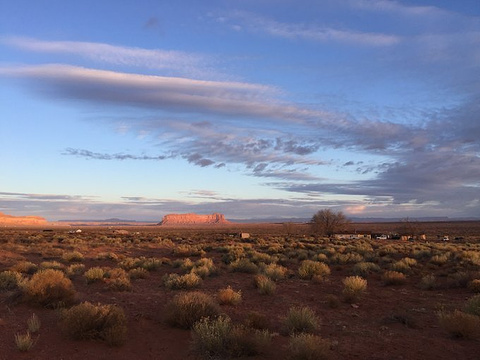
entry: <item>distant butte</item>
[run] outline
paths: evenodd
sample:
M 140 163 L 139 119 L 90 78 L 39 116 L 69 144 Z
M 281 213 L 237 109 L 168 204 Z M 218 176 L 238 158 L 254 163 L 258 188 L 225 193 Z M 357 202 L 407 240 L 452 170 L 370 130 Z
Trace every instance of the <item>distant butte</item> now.
M 42 225 L 47 225 L 48 221 L 45 218 L 37 216 L 14 216 L 5 214 L 0 212 L 0 225 L 5 226 L 19 226 Z
M 187 214 L 171 214 L 165 215 L 159 225 L 165 226 L 174 225 L 213 225 L 226 224 L 231 223 L 227 220 L 226 220 L 224 215 L 219 213 L 215 213 L 208 215 L 202 215 L 191 213 Z

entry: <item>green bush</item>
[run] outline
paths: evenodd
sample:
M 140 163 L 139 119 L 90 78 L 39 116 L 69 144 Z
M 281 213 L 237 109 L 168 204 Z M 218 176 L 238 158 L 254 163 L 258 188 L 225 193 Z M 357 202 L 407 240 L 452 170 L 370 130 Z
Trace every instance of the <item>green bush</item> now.
M 287 359 L 292 360 L 326 360 L 331 357 L 330 342 L 318 336 L 310 334 L 300 333 L 291 336 L 288 346 L 287 353 Z
M 62 316 L 60 324 L 61 328 L 66 332 L 69 337 L 76 340 L 97 339 L 106 341 L 109 345 L 116 346 L 124 344 L 126 340 L 127 328 L 127 321 L 123 309 L 115 305 L 95 305 L 89 302 L 84 302 L 62 312 Z
M 308 307 L 293 307 L 289 309 L 286 317 L 283 322 L 284 329 L 286 333 L 291 334 L 303 332 L 312 333 L 319 329 L 320 325 L 320 322 L 313 311 Z
M 24 289 L 24 296 L 27 302 L 42 305 L 48 307 L 55 307 L 69 304 L 73 302 L 75 294 L 75 290 L 71 281 L 62 271 L 51 269 L 46 269 L 35 273 L 30 280 L 25 283 Z
M 192 327 L 194 323 L 204 317 L 208 317 L 212 318 L 218 316 L 221 312 L 220 307 L 216 301 L 211 297 L 203 292 L 197 291 L 193 292 L 182 293 L 174 297 L 172 301 L 167 304 L 166 309 L 166 322 L 172 326 L 188 329 Z

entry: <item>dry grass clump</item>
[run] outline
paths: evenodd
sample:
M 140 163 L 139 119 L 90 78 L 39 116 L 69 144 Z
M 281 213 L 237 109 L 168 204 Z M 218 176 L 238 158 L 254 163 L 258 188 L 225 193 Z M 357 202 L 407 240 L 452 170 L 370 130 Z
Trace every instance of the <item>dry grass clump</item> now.
M 192 327 L 194 323 L 205 317 L 213 318 L 219 315 L 221 311 L 217 302 L 210 295 L 198 291 L 193 292 L 182 293 L 174 297 L 171 302 L 168 303 L 166 307 L 166 322 L 172 326 L 187 329 Z
M 449 255 L 448 254 L 445 254 L 441 255 L 437 255 L 433 256 L 430 260 L 430 264 L 431 263 L 435 265 L 443 265 L 447 263 L 449 259 Z
M 344 297 L 345 301 L 351 303 L 357 301 L 365 292 L 367 288 L 367 280 L 361 277 L 357 276 L 351 276 L 344 279 L 343 282 L 344 288 L 342 293 Z
M 49 269 L 62 270 L 62 272 L 65 268 L 65 265 L 57 261 L 43 261 L 45 262 L 41 262 L 39 266 L 41 270 L 42 269 Z
M 32 348 L 35 342 L 31 336 L 30 332 L 27 331 L 26 334 L 21 334 L 19 333 L 15 334 L 15 343 L 18 350 L 22 352 L 26 352 Z
M 269 278 L 274 281 L 277 281 L 285 278 L 288 271 L 286 267 L 279 265 L 275 263 L 271 263 L 269 264 L 264 266 L 262 270 L 263 273 Z
M 124 344 L 126 340 L 127 328 L 127 322 L 125 314 L 122 308 L 115 305 L 95 305 L 89 302 L 84 302 L 62 312 L 60 325 L 70 338 L 77 340 L 96 339 L 105 341 L 112 346 L 118 346 Z
M 26 274 L 33 274 L 38 270 L 38 266 L 35 264 L 31 262 L 27 261 L 20 261 L 11 267 L 10 270 Z
M 194 273 L 190 273 L 183 275 L 179 275 L 175 273 L 170 274 L 166 274 L 163 278 L 163 282 L 165 286 L 169 289 L 173 290 L 186 289 L 192 289 L 198 287 L 202 282 L 202 278 Z
M 149 273 L 146 269 L 139 267 L 138 268 L 134 268 L 129 270 L 128 273 L 129 278 L 132 280 L 139 279 L 143 279 L 147 278 Z
M 406 283 L 407 279 L 406 275 L 404 273 L 396 271 L 387 271 L 382 275 L 382 279 L 385 285 L 401 285 Z
M 240 258 L 230 263 L 229 268 L 231 271 L 244 273 L 255 274 L 259 272 L 259 267 L 254 263 L 250 260 L 246 258 Z
M 331 345 L 329 341 L 318 336 L 311 334 L 300 333 L 292 335 L 289 342 L 287 350 L 287 354 L 286 358 L 290 360 L 328 360 L 331 356 Z
M 468 288 L 475 293 L 480 293 L 480 279 L 474 279 L 468 283 Z
M 124 270 L 120 268 L 116 268 L 109 271 L 108 275 L 109 275 L 106 281 L 110 290 L 121 291 L 131 291 L 132 286 L 130 280 L 128 273 Z
M 437 287 L 437 283 L 436 278 L 433 274 L 431 274 L 423 276 L 419 284 L 419 287 L 422 289 L 427 290 L 431 290 L 436 288 Z
M 62 259 L 67 262 L 81 262 L 85 259 L 84 258 L 83 254 L 78 251 L 73 251 L 69 252 L 65 252 L 62 256 Z
M 456 310 L 450 313 L 446 312 L 440 312 L 438 316 L 441 327 L 449 333 L 453 338 L 457 338 L 472 339 L 477 338 L 480 334 L 480 317 L 472 314 L 466 313 Z
M 264 314 L 254 311 L 250 311 L 247 315 L 245 320 L 245 324 L 246 326 L 254 329 L 263 330 L 268 329 L 270 326 L 270 322 L 268 317 Z
M 318 280 L 322 279 L 327 276 L 331 273 L 330 269 L 328 265 L 324 263 L 310 260 L 302 261 L 298 270 L 299 276 L 303 279 L 310 279 L 314 278 Z
M 0 291 L 14 290 L 18 288 L 22 282 L 23 281 L 23 277 L 21 273 L 15 271 L 5 270 L 7 271 L 0 272 Z
M 209 258 L 202 258 L 195 262 L 193 267 L 191 270 L 191 272 L 199 276 L 203 279 L 207 277 L 216 273 L 217 271 L 216 267 L 215 267 L 213 259 Z
M 84 274 L 85 269 L 85 265 L 83 264 L 73 264 L 69 266 L 68 266 L 66 270 L 66 272 L 67 276 L 71 278 L 71 277 Z
M 163 260 L 153 257 L 149 258 L 145 257 L 140 257 L 136 258 L 126 257 L 119 262 L 119 266 L 125 270 L 130 270 L 136 268 L 142 268 L 148 271 L 155 271 L 163 264 Z
M 270 339 L 270 334 L 266 331 L 252 330 L 239 325 L 234 325 L 228 317 L 221 316 L 213 319 L 207 318 L 203 318 L 194 324 L 192 330 L 192 349 L 200 358 L 207 359 L 225 359 L 256 355 L 260 353 L 269 345 Z
M 75 294 L 75 290 L 71 281 L 64 273 L 58 270 L 50 269 L 46 269 L 35 273 L 29 281 L 25 282 L 23 288 L 25 300 L 28 302 L 48 307 L 55 307 L 63 305 L 67 305 L 73 302 Z
M 259 274 L 261 275 L 256 275 L 254 278 L 254 283 L 258 290 L 260 294 L 265 295 L 272 295 L 274 294 L 276 290 L 276 286 L 275 282 L 270 279 L 267 276 Z
M 87 282 L 87 284 L 90 284 L 96 282 L 103 281 L 106 274 L 106 272 L 103 268 L 99 267 L 92 267 L 84 273 L 84 276 Z
M 359 262 L 354 265 L 352 269 L 353 274 L 357 276 L 365 277 L 372 273 L 373 272 L 378 272 L 380 271 L 380 267 L 376 264 L 372 262 Z
M 480 316 L 480 294 L 478 295 L 476 295 L 468 299 L 468 300 L 465 307 L 465 312 L 478 316 Z
M 222 305 L 238 305 L 241 301 L 242 299 L 241 290 L 237 291 L 234 291 L 229 285 L 227 288 L 221 289 L 217 292 L 217 296 L 218 302 Z
M 316 316 L 313 310 L 306 306 L 304 307 L 291 307 L 288 312 L 286 317 L 283 322 L 284 331 L 289 334 L 301 333 L 305 332 L 308 333 L 312 333 L 319 329 L 320 325 L 320 321 Z
M 37 315 L 34 313 L 27 321 L 27 323 L 28 329 L 30 333 L 37 333 L 39 330 L 41 326 L 41 322 Z

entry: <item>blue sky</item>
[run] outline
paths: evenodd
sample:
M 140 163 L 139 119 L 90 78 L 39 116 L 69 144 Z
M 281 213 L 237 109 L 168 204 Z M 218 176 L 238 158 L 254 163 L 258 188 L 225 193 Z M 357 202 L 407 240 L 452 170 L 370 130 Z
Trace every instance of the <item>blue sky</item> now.
M 358 217 L 418 217 L 427 216 L 480 217 L 480 7 L 477 1 L 304 0 L 186 1 L 0 1 L 0 212 L 15 215 L 39 215 L 49 220 L 122 218 L 154 221 L 169 213 L 224 213 L 228 219 L 310 217 L 319 209 L 330 208 Z

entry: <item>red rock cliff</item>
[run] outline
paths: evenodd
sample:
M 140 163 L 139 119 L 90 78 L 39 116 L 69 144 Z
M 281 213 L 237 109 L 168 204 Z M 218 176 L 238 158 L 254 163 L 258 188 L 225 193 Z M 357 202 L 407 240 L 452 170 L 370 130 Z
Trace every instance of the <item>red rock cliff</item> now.
M 44 225 L 48 224 L 47 220 L 45 218 L 37 216 L 17 216 L 7 215 L 5 214 L 0 212 L 0 225 L 9 226 L 17 226 L 40 225 Z
M 164 216 L 162 221 L 159 225 L 191 225 L 214 224 L 226 224 L 230 222 L 225 219 L 223 214 L 216 213 L 208 215 L 200 215 L 192 213 L 188 214 L 169 214 Z

